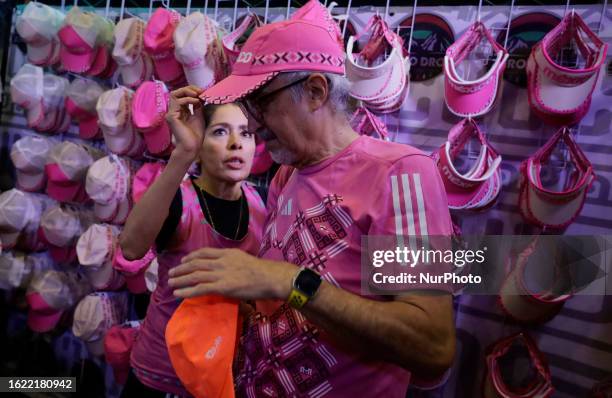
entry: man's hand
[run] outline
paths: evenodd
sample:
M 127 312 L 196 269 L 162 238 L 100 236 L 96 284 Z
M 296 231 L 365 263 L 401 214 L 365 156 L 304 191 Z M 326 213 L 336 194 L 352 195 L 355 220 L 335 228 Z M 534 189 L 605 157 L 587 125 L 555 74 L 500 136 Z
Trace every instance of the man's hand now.
M 204 138 L 205 124 L 202 111 L 202 103 L 198 96 L 203 90 L 195 86 L 187 86 L 171 92 L 170 97 L 169 109 L 166 115 L 166 119 L 176 140 L 176 144 L 175 155 L 180 157 L 190 162 L 197 159 Z M 190 104 L 193 110 L 193 115 L 189 109 Z
M 204 248 L 191 253 L 182 260 L 181 264 L 169 271 L 169 286 L 173 288 L 175 296 L 184 298 L 210 294 L 216 294 L 231 298 L 242 300 L 275 299 L 286 299 L 289 295 L 292 284 L 292 279 L 299 268 L 285 263 L 263 260 L 237 249 L 226 249 Z

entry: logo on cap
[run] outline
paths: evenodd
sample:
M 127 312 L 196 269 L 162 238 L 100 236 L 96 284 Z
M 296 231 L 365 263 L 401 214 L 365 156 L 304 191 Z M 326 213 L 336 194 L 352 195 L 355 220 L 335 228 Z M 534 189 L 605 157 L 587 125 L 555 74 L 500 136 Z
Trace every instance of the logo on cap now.
M 238 57 L 236 61 L 238 63 L 248 63 L 252 61 L 253 55 L 251 52 L 241 52 Z
M 214 341 L 214 345 L 207 351 L 205 357 L 209 360 L 213 359 L 216 354 L 219 347 L 223 340 L 222 336 L 217 336 Z

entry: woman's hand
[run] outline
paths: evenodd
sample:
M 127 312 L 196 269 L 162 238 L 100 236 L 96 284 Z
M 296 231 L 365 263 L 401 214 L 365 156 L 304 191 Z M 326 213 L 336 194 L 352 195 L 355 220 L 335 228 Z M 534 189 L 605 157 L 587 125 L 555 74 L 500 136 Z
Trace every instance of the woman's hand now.
M 202 110 L 203 105 L 198 96 L 203 90 L 195 86 L 187 86 L 171 92 L 170 97 L 169 109 L 166 115 L 166 119 L 176 140 L 176 147 L 174 154 L 187 161 L 191 162 L 197 159 L 203 141 L 205 126 Z M 189 109 L 190 103 L 193 108 L 193 115 Z

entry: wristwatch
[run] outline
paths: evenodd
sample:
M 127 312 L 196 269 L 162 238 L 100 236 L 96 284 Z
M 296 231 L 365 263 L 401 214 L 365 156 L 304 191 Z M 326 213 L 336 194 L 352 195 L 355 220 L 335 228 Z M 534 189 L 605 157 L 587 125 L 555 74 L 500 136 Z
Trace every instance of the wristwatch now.
M 314 271 L 308 268 L 302 266 L 294 277 L 292 284 L 292 289 L 288 299 L 288 302 L 290 306 L 296 309 L 301 309 L 315 294 L 321 285 L 322 279 L 320 275 Z

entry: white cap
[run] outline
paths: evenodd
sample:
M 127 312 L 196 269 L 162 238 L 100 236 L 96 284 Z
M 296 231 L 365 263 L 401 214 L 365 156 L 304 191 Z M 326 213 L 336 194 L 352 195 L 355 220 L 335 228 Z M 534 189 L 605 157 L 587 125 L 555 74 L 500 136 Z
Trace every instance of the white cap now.
M 203 88 L 207 88 L 215 83 L 215 75 L 214 64 L 210 64 L 211 60 L 207 56 L 209 49 L 215 42 L 217 38 L 216 23 L 211 19 L 199 12 L 195 12 L 180 21 L 173 35 L 175 46 L 175 58 L 182 64 L 188 83 Z

